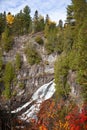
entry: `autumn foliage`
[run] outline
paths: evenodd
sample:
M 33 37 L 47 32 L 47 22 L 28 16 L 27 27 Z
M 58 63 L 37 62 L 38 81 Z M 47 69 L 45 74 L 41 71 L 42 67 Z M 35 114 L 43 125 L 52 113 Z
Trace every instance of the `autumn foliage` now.
M 80 112 L 78 107 L 76 107 L 66 116 L 67 122 L 68 120 L 70 130 L 87 130 L 87 104 L 83 105 L 83 107 L 81 111 L 82 112 Z
M 7 22 L 8 24 L 12 24 L 14 21 L 14 16 L 10 14 L 12 13 L 9 12 L 6 17 Z
M 82 107 L 82 109 L 80 109 L 77 105 L 72 103 L 68 103 L 68 106 L 67 104 L 66 106 L 67 102 L 62 100 L 58 101 L 56 101 L 52 99 L 49 99 L 45 101 L 41 104 L 39 113 L 37 115 L 37 120 L 33 119 L 30 120 L 30 122 L 26 122 L 28 123 L 22 121 L 18 119 L 15 123 L 12 123 L 19 126 L 19 130 L 21 129 L 21 127 L 22 126 L 25 128 L 22 128 L 24 130 L 87 130 L 87 103 L 85 103 Z M 15 126 L 15 129 L 14 130 L 17 128 Z
M 62 112 L 61 113 L 61 109 L 64 109 L 64 101 L 62 100 L 58 102 L 60 103 L 55 102 L 55 100 L 50 99 L 46 101 L 41 104 L 40 111 L 38 114 L 38 121 L 40 125 L 43 125 L 44 123 L 44 127 L 45 126 L 47 130 L 69 130 L 68 127 L 68 122 L 63 119 L 63 120 L 60 119 L 65 117 L 64 116 Z

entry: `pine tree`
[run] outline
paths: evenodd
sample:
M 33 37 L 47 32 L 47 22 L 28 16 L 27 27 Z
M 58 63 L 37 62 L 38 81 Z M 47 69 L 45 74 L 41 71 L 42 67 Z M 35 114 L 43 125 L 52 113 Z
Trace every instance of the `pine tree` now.
M 13 39 L 10 33 L 10 31 L 9 27 L 6 27 L 4 32 L 2 33 L 1 42 L 2 49 L 7 52 L 12 48 L 13 43 Z
M 38 11 L 36 9 L 34 16 L 34 32 L 38 32 L 39 31 L 38 27 L 39 23 L 39 18 Z
M 55 79 L 56 87 L 55 85 L 56 89 L 56 92 L 58 97 L 63 97 L 67 98 L 70 90 L 70 88 L 67 82 L 67 77 L 69 69 L 68 58 L 66 54 L 62 54 L 58 59 L 55 64 Z
M 2 13 L 0 13 L 0 35 L 1 35 L 5 28 L 6 24 L 6 12 Z
M 61 30 L 63 27 L 63 21 L 61 20 L 59 20 L 58 26 Z
M 67 10 L 67 18 L 66 22 L 69 24 L 75 24 L 74 14 L 73 5 L 68 5 Z
M 82 85 L 82 92 L 83 96 L 85 99 L 86 101 L 87 99 L 87 19 L 86 19 L 83 24 L 79 31 L 78 38 L 78 42 L 77 46 L 78 50 L 77 57 L 78 55 L 77 63 L 78 67 L 77 74 L 77 79 L 79 80 L 77 80 L 80 85 Z
M 84 0 L 79 0 L 79 2 L 75 0 L 72 0 L 73 7 L 74 13 L 74 17 L 76 21 L 76 23 L 74 35 L 75 35 L 73 48 L 72 52 L 73 52 L 74 61 L 72 61 L 76 63 L 74 63 L 76 66 L 77 67 L 73 66 L 76 68 L 77 74 L 77 79 L 78 85 L 79 83 L 82 87 L 81 86 L 82 90 L 82 93 L 85 100 L 87 100 L 87 95 L 86 97 L 87 93 L 87 44 L 86 46 L 87 42 L 87 30 L 86 32 L 87 28 L 86 30 L 87 26 L 87 2 Z
M 23 34 L 22 35 L 30 32 L 31 28 L 30 29 L 31 24 L 32 20 L 31 22 L 30 12 L 30 8 L 27 6 L 25 6 L 23 10 L 24 11 L 20 10 L 20 12 L 16 14 L 14 20 L 13 28 L 12 31 L 13 29 L 13 34 L 19 35 Z
M 76 24 L 80 26 L 79 27 L 83 24 L 83 22 L 86 17 L 86 11 L 87 13 L 86 9 L 87 11 L 87 5 L 86 0 L 79 0 L 79 2 L 76 0 L 72 0 L 73 9 L 74 13 L 74 17 L 76 21 Z
M 4 80 L 5 89 L 4 93 L 6 97 L 6 98 L 10 98 L 11 94 L 11 85 L 15 75 L 13 66 L 12 65 L 9 61 L 6 65 L 4 73 L 3 82 Z
M 24 31 L 24 19 L 22 10 L 20 10 L 20 12 L 15 15 L 13 27 L 13 34 L 18 35 L 20 35 L 24 33 L 23 29 Z
M 46 16 L 45 24 L 49 24 L 50 19 L 48 13 Z
M 39 16 L 38 15 L 38 11 L 36 9 L 34 16 L 34 21 L 38 21 Z
M 27 6 L 25 6 L 23 10 L 23 15 L 24 19 L 23 17 L 24 23 L 25 34 L 26 33 L 30 32 L 29 31 L 30 24 L 31 20 L 30 13 L 30 8 Z

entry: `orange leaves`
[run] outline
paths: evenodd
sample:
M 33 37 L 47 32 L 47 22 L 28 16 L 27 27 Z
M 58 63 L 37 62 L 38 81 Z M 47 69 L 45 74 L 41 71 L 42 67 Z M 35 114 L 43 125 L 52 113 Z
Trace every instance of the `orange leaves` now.
M 87 126 L 87 108 L 86 104 L 85 107 L 83 107 L 82 113 L 79 113 L 79 108 L 74 104 L 67 104 L 69 105 L 68 108 L 66 108 L 65 103 L 62 101 L 61 100 L 57 103 L 54 102 L 54 100 L 50 99 L 42 103 L 40 111 L 38 115 L 40 123 L 39 122 L 40 126 L 39 129 L 42 130 L 45 130 L 45 128 L 43 129 L 42 124 L 45 124 L 47 130 L 48 127 L 48 129 L 50 128 L 52 130 L 86 130 Z M 68 109 L 67 113 L 65 113 L 65 109 L 66 110 Z M 67 115 L 66 118 L 63 114 Z M 64 114 L 63 112 L 64 110 Z M 64 116 L 61 116 L 62 115 Z
M 48 130 L 43 123 L 39 128 L 39 130 Z
M 69 125 L 67 121 L 65 122 L 61 122 L 63 121 L 59 120 L 54 127 L 54 129 L 52 130 L 58 130 L 56 129 L 61 130 L 69 130 Z
M 61 111 L 63 108 L 64 103 L 65 102 L 61 101 L 57 103 L 53 100 L 51 99 L 49 99 L 45 101 L 41 104 L 40 110 L 38 114 L 38 118 L 39 118 L 38 124 L 40 125 L 39 129 L 42 130 L 46 130 L 50 128 L 52 130 L 69 130 L 69 126 L 68 122 L 63 119 L 63 121 L 60 120 L 60 115 Z M 43 129 L 42 125 L 44 124 L 46 128 Z
M 14 21 L 14 17 L 15 16 L 11 15 L 11 13 L 8 13 L 7 17 L 6 15 L 6 19 L 8 24 L 12 24 Z
M 66 121 L 64 125 L 64 128 L 67 129 L 69 128 L 69 123 Z
M 67 113 L 65 113 L 66 107 L 63 101 L 61 101 L 61 100 L 56 103 L 54 100 L 50 99 L 49 99 L 45 101 L 41 104 L 40 110 L 37 116 L 38 118 L 38 120 L 32 119 L 30 123 L 30 127 L 27 128 L 30 128 L 26 130 L 87 130 L 87 103 L 81 108 L 83 108 L 81 113 L 79 112 L 79 108 L 74 104 L 68 104 L 68 109 Z M 19 124 L 22 124 L 20 123 L 22 122 L 18 121 Z M 64 114 L 63 112 L 64 110 Z M 61 116 L 62 115 L 64 116 Z

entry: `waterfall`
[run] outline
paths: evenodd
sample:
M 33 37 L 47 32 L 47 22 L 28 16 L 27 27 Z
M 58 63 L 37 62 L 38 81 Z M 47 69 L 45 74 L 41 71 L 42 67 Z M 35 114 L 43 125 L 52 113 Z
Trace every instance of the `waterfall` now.
M 25 103 L 22 107 L 20 107 L 10 113 L 17 113 L 23 111 L 23 109 L 29 108 L 28 109 L 22 113 L 19 117 L 20 119 L 28 121 L 31 119 L 35 119 L 38 117 L 36 116 L 40 108 L 40 104 L 44 101 L 52 97 L 55 92 L 55 85 L 54 81 L 50 81 L 49 83 L 45 84 L 42 86 L 34 93 L 29 101 L 30 102 Z M 31 107 L 28 108 L 29 105 Z

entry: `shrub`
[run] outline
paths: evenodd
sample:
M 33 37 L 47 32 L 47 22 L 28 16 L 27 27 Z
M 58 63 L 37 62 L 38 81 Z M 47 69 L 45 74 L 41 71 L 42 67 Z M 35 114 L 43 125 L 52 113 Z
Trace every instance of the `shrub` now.
M 47 37 L 47 39 L 45 43 L 45 47 L 48 53 L 49 54 L 53 53 L 55 50 L 56 46 L 55 46 L 57 43 L 57 30 L 56 29 L 52 29 L 50 30 L 49 31 L 49 32 L 46 37 Z
M 17 91 L 15 89 L 12 94 L 12 96 L 16 96 L 17 95 Z
M 39 45 L 43 45 L 44 41 L 43 40 L 40 36 L 37 36 L 35 39 L 35 40 Z
M 52 43 L 47 41 L 45 44 L 45 47 L 48 55 L 54 52 L 54 45 L 52 44 L 50 44 Z
M 24 83 L 19 83 L 19 88 L 23 89 L 24 87 Z
M 30 65 L 39 64 L 41 60 L 41 57 L 35 48 L 31 45 L 29 45 L 25 50 L 25 52 L 27 56 L 28 61 Z

